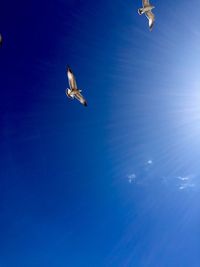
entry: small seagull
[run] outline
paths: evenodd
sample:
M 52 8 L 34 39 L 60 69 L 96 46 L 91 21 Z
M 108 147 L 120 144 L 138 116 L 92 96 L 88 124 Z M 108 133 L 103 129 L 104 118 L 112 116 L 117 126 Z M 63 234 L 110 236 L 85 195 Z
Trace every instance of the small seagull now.
M 139 8 L 138 11 L 139 15 L 145 14 L 149 21 L 149 28 L 151 32 L 154 24 L 155 19 L 155 15 L 153 14 L 151 10 L 154 8 L 156 8 L 150 4 L 149 1 L 150 0 L 142 0 L 143 6 L 143 8 Z
M 186 181 L 189 180 L 189 177 L 182 177 L 181 176 L 177 177 L 177 178 L 182 181 Z
M 70 89 L 68 88 L 66 89 L 66 93 L 67 97 L 68 97 L 72 99 L 76 98 L 79 102 L 85 106 L 87 106 L 87 102 L 86 101 L 82 95 L 81 92 L 83 90 L 79 90 L 77 87 L 76 80 L 74 75 L 70 67 L 68 65 L 67 68 L 67 73 L 69 84 Z

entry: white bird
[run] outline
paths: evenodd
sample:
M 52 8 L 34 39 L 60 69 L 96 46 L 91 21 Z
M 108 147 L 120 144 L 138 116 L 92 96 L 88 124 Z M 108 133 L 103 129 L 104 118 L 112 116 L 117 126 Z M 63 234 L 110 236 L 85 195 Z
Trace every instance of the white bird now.
M 82 97 L 81 90 L 78 89 L 77 86 L 76 80 L 74 75 L 72 71 L 68 65 L 67 69 L 67 73 L 69 84 L 70 89 L 68 88 L 66 89 L 66 93 L 67 97 L 68 97 L 72 99 L 76 98 L 79 102 L 85 106 L 87 106 L 87 103 L 83 96 Z
M 139 15 L 145 14 L 149 21 L 149 27 L 150 31 L 152 30 L 154 23 L 155 19 L 155 15 L 153 14 L 151 10 L 156 7 L 154 6 L 152 6 L 149 2 L 149 0 L 142 0 L 143 6 L 143 8 L 139 8 L 138 11 Z

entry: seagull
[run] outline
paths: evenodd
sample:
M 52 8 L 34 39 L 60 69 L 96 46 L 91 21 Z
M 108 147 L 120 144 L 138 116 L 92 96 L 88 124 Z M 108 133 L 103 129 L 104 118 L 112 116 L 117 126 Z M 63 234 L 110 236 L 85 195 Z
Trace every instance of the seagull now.
M 87 102 L 86 101 L 82 95 L 82 93 L 81 95 L 82 90 L 79 90 L 77 87 L 76 80 L 74 75 L 70 67 L 68 65 L 67 67 L 67 73 L 69 84 L 70 89 L 68 88 L 66 89 L 66 93 L 67 97 L 71 98 L 72 99 L 76 98 L 79 102 L 85 106 L 87 106 Z
M 149 1 L 150 0 L 142 0 L 143 4 L 143 8 L 139 8 L 138 11 L 139 15 L 141 15 L 145 13 L 145 14 L 149 21 L 149 27 L 150 31 L 152 30 L 154 23 L 155 19 L 155 15 L 153 14 L 151 10 L 154 8 L 156 8 L 150 4 Z

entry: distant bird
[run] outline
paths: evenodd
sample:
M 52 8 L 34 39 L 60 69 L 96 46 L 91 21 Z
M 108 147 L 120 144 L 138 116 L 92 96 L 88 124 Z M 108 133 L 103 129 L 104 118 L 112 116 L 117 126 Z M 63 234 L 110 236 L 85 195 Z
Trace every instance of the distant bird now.
M 77 87 L 76 80 L 74 75 L 72 71 L 68 65 L 67 67 L 67 73 L 69 84 L 70 89 L 68 88 L 66 89 L 66 93 L 67 97 L 71 98 L 72 99 L 76 98 L 79 102 L 85 106 L 87 106 L 87 102 L 86 101 L 82 95 L 82 93 L 81 95 L 82 90 L 79 90 Z
M 150 4 L 149 1 L 150 0 L 142 0 L 143 6 L 143 8 L 139 8 L 138 11 L 139 15 L 141 15 L 145 13 L 145 14 L 149 21 L 149 27 L 150 31 L 152 30 L 154 23 L 155 19 L 155 15 L 153 14 L 151 10 L 154 8 L 156 8 Z
M 2 46 L 3 40 L 1 33 L 0 36 L 0 46 Z

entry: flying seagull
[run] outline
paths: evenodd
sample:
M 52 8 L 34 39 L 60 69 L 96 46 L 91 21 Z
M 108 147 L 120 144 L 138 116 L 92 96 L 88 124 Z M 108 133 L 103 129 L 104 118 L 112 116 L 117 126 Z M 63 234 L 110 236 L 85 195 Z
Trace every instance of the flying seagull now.
M 68 88 L 66 89 L 66 93 L 67 97 L 71 98 L 72 99 L 76 98 L 79 102 L 85 106 L 87 106 L 87 103 L 83 96 L 82 97 L 81 90 L 78 89 L 77 86 L 75 77 L 70 67 L 68 65 L 67 67 L 67 73 L 69 84 L 70 89 Z
M 151 32 L 152 29 L 154 24 L 155 18 L 155 17 L 151 10 L 154 8 L 156 8 L 150 4 L 149 1 L 150 0 L 142 0 L 143 6 L 143 8 L 139 8 L 138 11 L 139 15 L 145 14 L 149 21 L 149 28 Z

